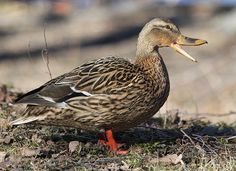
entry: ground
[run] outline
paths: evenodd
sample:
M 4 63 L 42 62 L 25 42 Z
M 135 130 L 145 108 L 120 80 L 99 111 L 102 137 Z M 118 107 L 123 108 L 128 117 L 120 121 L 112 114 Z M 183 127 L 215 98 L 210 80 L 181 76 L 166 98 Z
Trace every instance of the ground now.
M 213 124 L 209 122 L 204 122 L 200 120 L 183 120 L 179 117 L 181 112 L 177 111 L 166 111 L 163 118 L 153 118 L 144 124 L 130 130 L 114 134 L 119 143 L 124 143 L 123 148 L 130 152 L 126 155 L 117 155 L 109 151 L 104 147 L 97 144 L 97 138 L 96 133 L 85 132 L 79 129 L 34 125 L 31 124 L 12 127 L 8 125 L 9 121 L 17 117 L 17 106 L 9 104 L 19 93 L 13 91 L 6 87 L 1 87 L 0 98 L 0 170 L 82 170 L 236 170 L 236 124 L 227 125 L 223 123 Z

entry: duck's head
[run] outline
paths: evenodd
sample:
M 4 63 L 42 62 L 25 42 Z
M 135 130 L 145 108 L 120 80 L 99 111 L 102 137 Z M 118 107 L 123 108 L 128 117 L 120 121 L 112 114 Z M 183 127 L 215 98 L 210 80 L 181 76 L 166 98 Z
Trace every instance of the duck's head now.
M 182 35 L 177 26 L 173 23 L 170 20 L 166 19 L 155 18 L 146 24 L 142 30 L 139 35 L 138 46 L 143 44 L 145 46 L 146 50 L 150 52 L 158 49 L 162 47 L 170 47 L 172 48 L 184 56 L 196 62 L 196 60 L 192 57 L 185 51 L 180 47 L 183 46 L 196 46 L 201 45 L 207 43 L 207 41 L 200 39 L 192 38 Z

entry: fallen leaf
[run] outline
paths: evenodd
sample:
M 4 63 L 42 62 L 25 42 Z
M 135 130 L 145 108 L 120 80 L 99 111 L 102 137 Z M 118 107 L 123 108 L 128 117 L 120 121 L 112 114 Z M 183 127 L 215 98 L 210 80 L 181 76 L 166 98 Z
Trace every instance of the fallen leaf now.
M 35 156 L 40 153 L 39 152 L 39 151 L 35 149 L 31 149 L 26 147 L 22 147 L 24 148 L 21 148 L 21 155 L 24 156 L 28 157 Z
M 12 140 L 13 139 L 9 136 L 6 136 L 4 139 L 4 143 L 6 144 L 10 144 Z
M 71 141 L 69 144 L 69 150 L 72 154 L 75 150 L 76 152 L 77 146 L 78 148 L 79 142 L 77 141 Z
M 175 154 L 172 154 L 159 158 L 159 161 L 165 163 L 172 164 L 176 164 L 181 163 L 182 159 L 182 154 L 179 155 Z
M 176 164 L 181 163 L 182 159 L 182 154 L 179 155 L 175 154 L 170 154 L 163 157 L 159 158 L 154 158 L 149 162 L 154 164 L 161 162 L 161 163 L 170 164 Z
M 0 164 L 2 161 L 3 163 L 6 157 L 7 153 L 3 151 L 0 151 Z

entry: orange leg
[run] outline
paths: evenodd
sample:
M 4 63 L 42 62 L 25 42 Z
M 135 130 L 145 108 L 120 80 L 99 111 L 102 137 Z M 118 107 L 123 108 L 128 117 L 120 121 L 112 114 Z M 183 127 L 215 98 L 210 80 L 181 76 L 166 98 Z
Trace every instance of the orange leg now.
M 103 138 L 99 132 L 98 136 L 99 138 L 98 143 L 109 147 L 110 150 L 118 154 L 127 154 L 128 151 L 124 150 L 119 150 L 119 144 L 117 143 L 116 142 L 113 136 L 113 134 L 111 130 L 107 130 L 105 133 L 106 135 L 106 139 L 105 141 L 104 136 Z

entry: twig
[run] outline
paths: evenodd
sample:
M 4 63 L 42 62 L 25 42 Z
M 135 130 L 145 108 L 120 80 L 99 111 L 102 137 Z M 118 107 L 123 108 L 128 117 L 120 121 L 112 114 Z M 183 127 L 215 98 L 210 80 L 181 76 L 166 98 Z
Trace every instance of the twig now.
M 47 67 L 48 72 L 51 80 L 52 78 L 52 76 L 49 65 L 49 59 L 48 48 L 46 36 L 46 24 L 44 24 L 44 35 L 45 47 L 42 51 L 41 53 L 42 55 L 43 60 Z
M 164 118 L 163 129 L 166 129 L 167 121 L 167 115 L 164 115 Z M 167 111 L 167 110 L 166 109 L 166 111 Z
M 56 158 L 61 155 L 65 153 L 66 152 L 68 151 L 66 150 L 62 150 L 64 151 L 60 151 L 59 153 L 53 155 L 53 158 Z
M 32 66 L 34 66 L 33 59 L 31 55 L 31 44 L 30 39 L 28 43 L 27 53 L 29 61 L 31 65 Z M 30 68 L 34 69 L 33 68 L 33 67 Z
M 184 171 L 188 171 L 188 168 L 187 170 L 186 165 L 182 159 L 181 158 L 180 162 Z
M 195 134 L 193 135 L 197 137 L 193 137 L 193 139 L 203 144 L 202 145 L 204 147 L 205 147 L 212 152 L 217 155 L 218 155 L 215 150 L 214 150 L 205 143 L 202 137 L 202 136 Z M 204 151 L 206 150 L 201 149 Z M 203 148 L 201 146 L 199 147 Z
M 130 168 L 128 164 L 124 161 L 123 160 L 121 161 L 125 168 L 125 169 L 129 169 Z
M 191 137 L 185 133 L 181 128 L 180 130 L 190 141 L 194 146 L 195 144 Z
M 32 63 L 31 50 L 31 45 L 29 40 L 28 45 L 27 53 L 30 60 Z
M 236 139 L 236 135 L 234 136 L 232 136 L 225 139 L 228 141 L 234 139 Z

